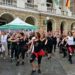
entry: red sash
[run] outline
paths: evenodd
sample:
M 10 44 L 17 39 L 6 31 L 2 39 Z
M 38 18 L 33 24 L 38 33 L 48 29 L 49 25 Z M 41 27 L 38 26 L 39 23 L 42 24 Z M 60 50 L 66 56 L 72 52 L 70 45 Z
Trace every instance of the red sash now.
M 42 49 L 38 52 L 33 52 L 33 55 L 34 53 L 37 58 L 40 56 L 44 56 L 45 54 L 44 50 Z

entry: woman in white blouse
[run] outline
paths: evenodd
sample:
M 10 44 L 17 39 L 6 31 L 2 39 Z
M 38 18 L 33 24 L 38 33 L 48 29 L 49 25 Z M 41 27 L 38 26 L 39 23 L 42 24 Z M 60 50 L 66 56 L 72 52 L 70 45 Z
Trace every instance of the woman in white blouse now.
M 9 56 L 8 55 L 8 51 L 7 42 L 7 36 L 6 32 L 2 32 L 1 39 L 1 44 L 4 46 L 5 50 L 5 57 Z
M 68 33 L 67 40 L 67 46 L 69 57 L 69 61 L 72 65 L 72 55 L 74 51 L 74 42 L 72 32 L 69 31 Z

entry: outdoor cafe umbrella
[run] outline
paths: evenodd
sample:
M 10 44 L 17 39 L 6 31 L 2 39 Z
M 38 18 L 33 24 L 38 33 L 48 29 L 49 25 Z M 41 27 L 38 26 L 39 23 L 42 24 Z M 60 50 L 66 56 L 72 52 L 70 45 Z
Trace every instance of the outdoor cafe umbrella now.
M 5 25 L 0 26 L 0 29 L 6 29 L 19 30 L 23 30 L 21 29 L 26 30 L 37 30 L 38 28 L 38 27 L 27 23 L 23 21 L 19 18 L 16 18 L 16 19 L 9 23 Z

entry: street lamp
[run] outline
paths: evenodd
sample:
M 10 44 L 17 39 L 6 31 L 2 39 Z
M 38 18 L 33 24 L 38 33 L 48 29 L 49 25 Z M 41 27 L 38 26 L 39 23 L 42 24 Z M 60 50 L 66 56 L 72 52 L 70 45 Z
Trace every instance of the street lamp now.
M 47 22 L 50 18 L 48 17 L 46 17 Z
M 48 17 L 47 16 L 45 21 L 46 29 L 46 34 L 47 32 L 47 23 L 50 18 Z

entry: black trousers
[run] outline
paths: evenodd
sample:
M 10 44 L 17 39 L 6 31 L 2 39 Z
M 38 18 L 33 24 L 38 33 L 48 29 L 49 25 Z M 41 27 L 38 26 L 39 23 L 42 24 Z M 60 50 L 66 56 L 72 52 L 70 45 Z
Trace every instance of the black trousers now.
M 71 64 L 72 64 L 72 55 L 69 54 L 69 59 L 68 59 Z
M 36 59 L 36 55 L 34 54 L 31 55 L 30 63 L 31 63 Z M 42 56 L 38 56 L 38 64 L 41 64 Z
M 20 53 L 23 60 L 25 58 L 25 54 L 26 50 L 22 48 L 21 47 L 18 51 L 17 49 L 17 59 L 19 59 Z
M 17 51 L 16 46 L 12 47 L 11 48 L 11 58 L 13 58 L 14 57 L 14 53 L 15 55 L 15 59 L 17 55 Z
M 56 50 L 56 44 L 53 44 L 53 49 L 55 53 Z
M 62 44 L 60 45 L 59 46 L 59 53 L 62 53 L 62 46 L 63 48 Z
M 52 46 L 47 46 L 46 49 L 47 53 L 52 53 L 53 48 L 53 44 Z
M 64 47 L 63 49 L 62 47 L 63 57 L 66 57 L 67 55 L 67 51 Z

